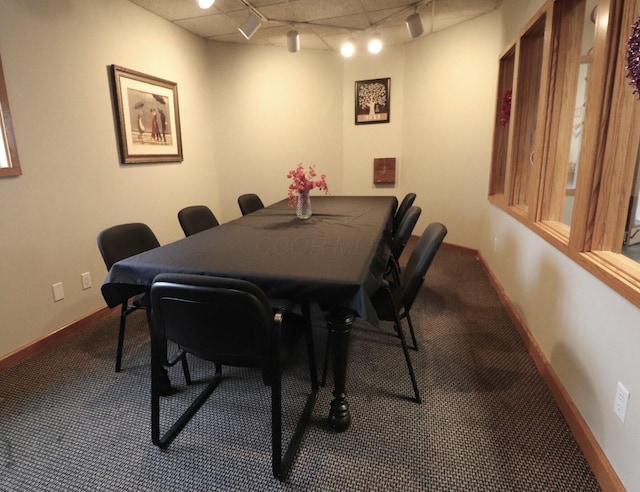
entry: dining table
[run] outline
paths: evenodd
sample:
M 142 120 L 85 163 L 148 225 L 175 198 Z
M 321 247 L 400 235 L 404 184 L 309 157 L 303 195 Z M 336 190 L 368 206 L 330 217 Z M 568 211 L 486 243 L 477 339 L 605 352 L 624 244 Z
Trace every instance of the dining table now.
M 123 293 L 132 295 L 150 289 L 156 275 L 163 273 L 187 273 L 244 279 L 257 285 L 271 298 L 321 306 L 327 313 L 325 319 L 329 337 L 334 386 L 329 412 L 329 421 L 333 429 L 339 432 L 345 431 L 352 422 L 346 388 L 350 331 L 356 319 L 360 317 L 374 324 L 378 321 L 369 297 L 380 287 L 390 256 L 390 239 L 393 215 L 398 201 L 394 196 L 312 196 L 312 217 L 300 220 L 286 199 L 234 220 L 125 259 L 115 263 L 108 272 L 101 290 L 107 305 L 114 307 L 121 303 Z

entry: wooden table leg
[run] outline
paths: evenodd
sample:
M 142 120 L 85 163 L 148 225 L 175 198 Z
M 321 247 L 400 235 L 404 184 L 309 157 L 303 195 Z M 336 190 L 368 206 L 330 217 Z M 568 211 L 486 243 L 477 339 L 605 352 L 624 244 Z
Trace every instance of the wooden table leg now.
M 349 409 L 349 404 L 346 398 L 346 378 L 350 332 L 356 317 L 355 313 L 347 308 L 335 308 L 327 317 L 327 327 L 330 332 L 332 364 L 333 370 L 334 384 L 333 399 L 330 406 L 329 421 L 333 429 L 339 432 L 344 432 L 349 426 L 351 422 L 351 417 Z

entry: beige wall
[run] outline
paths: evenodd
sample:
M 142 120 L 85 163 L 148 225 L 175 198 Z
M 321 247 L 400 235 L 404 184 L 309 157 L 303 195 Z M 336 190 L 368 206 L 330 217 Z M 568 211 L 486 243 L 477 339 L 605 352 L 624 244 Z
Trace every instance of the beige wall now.
M 342 156 L 343 168 L 344 188 L 348 193 L 365 195 L 388 194 L 404 195 L 408 184 L 404 178 L 405 166 L 402 153 L 402 142 L 404 127 L 405 50 L 401 47 L 388 47 L 376 56 L 369 54 L 362 46 L 353 57 L 344 60 L 344 76 L 342 82 L 343 95 L 341 121 L 344 129 L 344 144 Z M 355 125 L 355 81 L 382 78 L 391 78 L 390 117 L 389 123 Z M 373 159 L 387 157 L 396 157 L 396 186 L 373 184 Z
M 0 244 L 0 358 L 105 306 L 99 289 L 106 271 L 96 246 L 97 232 L 113 224 L 136 221 L 148 223 L 163 244 L 183 237 L 175 215 L 185 205 L 202 204 L 210 206 L 222 222 L 238 217 L 237 194 L 256 190 L 268 203 L 284 197 L 288 186 L 285 173 L 301 160 L 327 173 L 332 192 L 342 193 L 341 158 L 342 65 L 337 53 L 305 51 L 294 55 L 282 50 L 210 44 L 123 0 L 7 0 L 0 3 L 0 47 L 23 174 L 18 178 L 0 180 L 0 224 L 3 232 Z M 119 165 L 107 67 L 112 63 L 177 82 L 181 115 L 184 161 L 176 164 Z M 66 299 L 54 304 L 50 285 L 63 281 Z M 87 271 L 92 274 L 93 288 L 82 291 L 80 274 Z
M 219 200 L 215 168 L 205 154 L 212 117 L 197 110 L 209 99 L 206 82 L 208 73 L 207 43 L 122 0 L 106 2 L 91 0 L 10 0 L 0 2 L 0 48 L 23 176 L 0 180 L 0 226 L 3 234 L 0 243 L 0 355 L 7 354 L 104 306 L 99 287 L 106 272 L 96 247 L 96 236 L 99 230 L 118 222 L 141 221 L 150 224 L 162 243 L 178 238 L 181 233 L 175 217 L 178 208 L 195 200 L 216 207 Z M 185 154 L 184 164 L 119 166 L 107 66 L 117 64 L 178 82 Z M 54 304 L 50 285 L 63 281 L 66 298 Z M 80 273 L 90 271 L 94 288 L 82 291 Z
M 199 202 L 210 206 L 223 222 L 238 216 L 236 196 L 245 191 L 258 191 L 268 203 L 284 196 L 287 184 L 284 174 L 298 162 L 315 163 L 327 174 L 332 193 L 393 193 L 399 196 L 414 190 L 424 211 L 418 229 L 437 219 L 449 226 L 448 242 L 479 249 L 527 323 L 628 490 L 640 489 L 640 471 L 634 461 L 640 450 L 640 405 L 634 404 L 640 370 L 636 349 L 640 344 L 640 316 L 637 309 L 506 214 L 490 205 L 486 198 L 490 158 L 498 56 L 543 2 L 530 0 L 504 0 L 499 11 L 438 34 L 384 51 L 378 59 L 362 53 L 344 62 L 336 53 L 304 51 L 294 55 L 280 49 L 207 43 L 122 0 L 3 0 L 0 4 L 0 47 L 24 176 L 0 180 L 0 313 L 0 358 L 104 306 L 99 287 L 106 272 L 95 243 L 96 233 L 111 224 L 138 220 L 150 224 L 163 244 L 182 237 L 175 215 L 181 207 Z M 178 82 L 185 160 L 180 164 L 119 166 L 106 66 L 113 63 Z M 392 77 L 391 124 L 353 126 L 353 81 L 381 77 Z M 372 183 L 373 157 L 398 157 L 398 184 L 393 188 L 376 188 Z M 632 393 L 626 424 L 619 423 L 612 411 L 616 381 L 622 381 Z M 66 299 L 53 303 L 51 283 L 64 281 Z M 81 290 L 80 273 L 91 271 L 94 288 Z
M 211 135 L 214 144 L 212 156 L 218 170 L 218 184 L 223 191 L 220 211 L 227 219 L 239 216 L 237 195 L 256 191 L 267 205 L 286 197 L 288 184 L 286 174 L 300 162 L 306 165 L 315 164 L 318 172 L 326 174 L 330 192 L 342 194 L 342 129 L 342 62 L 338 53 L 306 50 L 293 54 L 284 49 L 223 43 L 212 43 L 210 49 L 211 71 L 210 107 L 215 120 Z
M 449 231 L 446 241 L 476 249 L 478 233 L 483 226 L 487 200 L 489 162 L 491 147 L 497 77 L 497 54 L 502 46 L 495 26 L 497 17 L 494 13 L 431 36 L 424 42 L 414 42 L 409 45 L 406 57 L 405 112 L 403 154 L 406 167 L 405 180 L 419 196 L 424 210 L 417 227 L 424 228 L 429 222 L 440 221 L 447 225 Z

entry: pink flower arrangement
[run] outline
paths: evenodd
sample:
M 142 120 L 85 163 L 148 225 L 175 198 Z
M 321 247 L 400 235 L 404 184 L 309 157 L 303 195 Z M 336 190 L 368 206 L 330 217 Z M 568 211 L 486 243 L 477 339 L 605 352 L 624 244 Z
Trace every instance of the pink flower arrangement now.
M 325 192 L 325 195 L 328 191 L 328 187 L 325 174 L 320 175 L 319 179 L 314 179 L 317 175 L 314 165 L 309 166 L 308 171 L 306 173 L 302 162 L 297 167 L 297 168 L 288 172 L 287 178 L 292 179 L 288 189 L 288 195 L 289 205 L 293 206 L 297 205 L 299 194 L 316 188 Z

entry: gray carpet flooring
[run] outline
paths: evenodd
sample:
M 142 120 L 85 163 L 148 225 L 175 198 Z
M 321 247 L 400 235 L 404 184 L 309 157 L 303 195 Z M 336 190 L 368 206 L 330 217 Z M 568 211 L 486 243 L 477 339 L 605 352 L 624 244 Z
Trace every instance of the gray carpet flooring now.
M 312 420 L 285 484 L 271 476 L 269 393 L 254 370 L 225 368 L 223 381 L 206 404 L 165 452 L 152 445 L 150 435 L 149 340 L 143 312 L 129 317 L 122 373 L 114 373 L 117 315 L 110 316 L 47 351 L 0 374 L 0 491 L 68 491 L 361 490 L 488 491 L 598 491 L 600 487 L 475 257 L 444 247 L 437 255 L 412 312 L 421 349 L 411 352 L 423 398 L 421 406 L 411 401 L 412 391 L 399 343 L 387 323 L 376 328 L 359 321 L 352 333 L 351 354 L 347 386 L 353 421 L 347 432 L 337 435 L 326 423 L 331 394 L 331 380 L 321 389 Z M 209 364 L 189 359 L 196 385 L 185 387 L 179 366 L 169 372 L 179 392 L 162 400 L 162 420 L 164 426 L 183 409 L 213 370 Z M 287 368 L 285 380 L 285 435 L 290 435 L 307 390 L 304 350 Z M 317 352 L 321 362 L 326 336 L 320 310 L 314 310 Z

